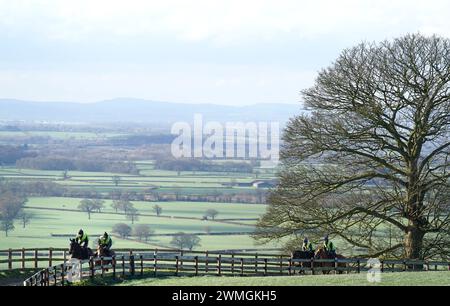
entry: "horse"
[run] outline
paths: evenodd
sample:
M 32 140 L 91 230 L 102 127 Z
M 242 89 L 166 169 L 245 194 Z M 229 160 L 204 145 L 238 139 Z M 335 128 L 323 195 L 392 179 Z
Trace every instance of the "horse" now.
M 310 261 L 314 256 L 314 252 L 304 251 L 297 250 L 292 253 L 291 256 L 292 259 L 306 259 L 309 261 L 307 262 L 300 262 L 294 263 L 294 267 L 297 264 L 298 267 L 305 268 L 311 268 L 311 261 Z M 301 274 L 305 274 L 306 271 L 303 269 L 301 269 L 299 273 Z M 294 273 L 295 275 L 295 271 L 294 269 Z
M 96 258 L 95 263 L 96 266 L 100 266 L 102 265 L 102 261 L 98 259 L 100 258 L 103 257 L 111 257 L 115 256 L 115 252 L 112 250 L 108 250 L 100 245 L 98 245 L 97 248 L 97 250 L 94 256 Z M 112 260 L 103 260 L 103 265 L 108 265 L 112 263 Z M 106 272 L 107 271 L 109 270 L 105 268 Z
M 315 259 L 345 259 L 345 257 L 341 255 L 338 254 L 337 253 L 335 257 L 329 255 L 329 254 L 323 247 L 319 247 L 315 253 L 314 258 Z M 321 263 L 315 263 L 315 266 L 320 267 L 325 267 L 334 268 L 335 263 L 331 262 L 325 262 Z M 338 263 L 338 267 L 344 268 L 347 267 L 346 263 Z M 322 270 L 323 275 L 324 274 L 329 274 L 331 270 Z M 340 269 L 337 273 L 341 274 L 344 272 Z
M 74 239 L 70 239 L 69 254 L 71 255 L 71 259 L 77 259 L 82 260 L 89 259 L 93 254 L 92 250 L 89 248 L 84 248 Z

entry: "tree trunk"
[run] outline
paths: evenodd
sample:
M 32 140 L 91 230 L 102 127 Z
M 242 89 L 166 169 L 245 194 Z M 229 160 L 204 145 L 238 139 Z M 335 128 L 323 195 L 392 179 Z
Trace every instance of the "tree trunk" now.
M 423 254 L 422 250 L 423 246 L 423 241 L 425 233 L 419 229 L 418 225 L 412 222 L 411 222 L 408 228 L 408 230 L 405 236 L 404 242 L 405 248 L 405 254 L 407 259 L 423 259 Z

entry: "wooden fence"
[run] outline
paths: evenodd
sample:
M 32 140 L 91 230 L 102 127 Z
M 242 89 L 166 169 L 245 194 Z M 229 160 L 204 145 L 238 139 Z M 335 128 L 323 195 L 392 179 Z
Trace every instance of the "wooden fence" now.
M 377 269 L 381 272 L 398 272 L 419 270 L 424 271 L 443 270 L 450 271 L 450 262 L 401 260 L 383 260 L 378 262 L 378 266 L 373 266 L 373 260 L 357 258 L 328 260 L 308 259 L 294 259 L 288 255 L 233 253 L 203 252 L 174 250 L 123 250 L 116 250 L 116 257 L 92 258 L 88 260 L 73 262 L 67 260 L 61 263 L 48 266 L 24 281 L 24 286 L 37 286 L 64 285 L 72 281 L 93 278 L 97 276 L 109 276 L 113 278 L 123 278 L 146 275 L 155 277 L 172 275 L 177 276 L 189 275 L 193 276 L 204 275 L 229 276 L 288 276 L 303 273 L 308 274 L 331 273 L 360 273 L 373 269 Z

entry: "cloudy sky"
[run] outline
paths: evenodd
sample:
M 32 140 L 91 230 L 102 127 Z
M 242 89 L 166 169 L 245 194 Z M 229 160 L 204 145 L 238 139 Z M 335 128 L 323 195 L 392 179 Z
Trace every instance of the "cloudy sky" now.
M 163 101 L 226 104 L 281 103 L 298 103 L 300 90 L 313 84 L 317 71 L 331 63 L 343 48 L 350 47 L 361 41 L 377 41 L 394 37 L 410 32 L 435 33 L 450 38 L 450 1 L 446 0 L 307 0 L 255 0 L 212 0 L 170 1 L 58 0 L 52 1 L 0 0 L 0 98 L 40 100 L 89 102 L 120 97 L 131 97 Z

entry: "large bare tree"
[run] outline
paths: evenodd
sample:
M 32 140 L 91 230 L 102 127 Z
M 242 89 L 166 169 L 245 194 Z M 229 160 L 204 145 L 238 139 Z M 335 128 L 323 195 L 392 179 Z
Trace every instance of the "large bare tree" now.
M 449 257 L 450 253 L 450 72 L 450 40 L 434 36 L 429 37 L 416 34 L 380 43 L 364 43 L 344 51 L 330 67 L 321 71 L 314 86 L 302 92 L 305 103 L 312 112 L 291 119 L 285 131 L 281 157 L 280 185 L 270 194 L 270 206 L 258 225 L 256 235 L 262 242 L 285 237 L 294 239 L 306 233 L 313 237 L 328 233 L 351 245 L 366 251 L 370 256 L 393 256 L 411 258 Z

